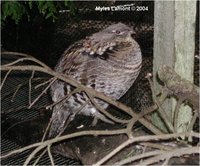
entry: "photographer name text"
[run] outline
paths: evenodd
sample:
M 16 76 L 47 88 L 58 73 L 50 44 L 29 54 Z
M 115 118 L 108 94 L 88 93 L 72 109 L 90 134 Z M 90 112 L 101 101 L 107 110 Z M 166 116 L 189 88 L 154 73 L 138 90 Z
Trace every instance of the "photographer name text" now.
M 121 5 L 117 6 L 108 6 L 110 7 L 106 6 L 108 7 L 103 6 L 101 7 L 102 6 L 97 6 L 95 7 L 95 11 L 101 11 L 99 12 L 108 11 L 148 11 L 148 6 L 139 6 L 129 5 L 131 6 L 124 5 Z

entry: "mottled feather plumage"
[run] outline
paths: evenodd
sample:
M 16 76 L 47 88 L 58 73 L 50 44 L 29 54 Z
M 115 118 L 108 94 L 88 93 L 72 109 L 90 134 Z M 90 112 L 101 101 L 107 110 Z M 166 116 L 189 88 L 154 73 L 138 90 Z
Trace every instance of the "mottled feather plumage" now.
M 140 72 L 142 59 L 140 47 L 137 42 L 131 37 L 132 29 L 122 23 L 118 23 L 110 26 L 103 30 L 75 43 L 66 50 L 60 59 L 55 69 L 57 72 L 62 73 L 76 80 L 80 83 L 86 86 L 94 89 L 116 100 L 123 96 L 133 83 Z M 65 125 L 71 121 L 77 113 L 95 117 L 109 123 L 111 121 L 98 111 L 90 102 L 84 106 L 80 111 L 80 109 L 89 98 L 83 93 L 76 93 L 69 98 L 55 105 L 52 116 L 52 122 L 50 130 L 50 136 L 56 135 L 62 131 Z M 51 93 L 53 101 L 56 102 L 71 92 L 75 88 L 65 83 L 57 80 L 51 87 Z M 99 99 L 95 99 L 100 106 L 105 109 L 107 108 L 108 104 Z

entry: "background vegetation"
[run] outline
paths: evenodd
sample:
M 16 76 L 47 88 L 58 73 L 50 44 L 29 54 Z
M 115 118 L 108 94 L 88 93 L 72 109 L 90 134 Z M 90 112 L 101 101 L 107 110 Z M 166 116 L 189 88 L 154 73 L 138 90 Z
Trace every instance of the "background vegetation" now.
M 13 20 L 17 25 L 23 18 L 29 20 L 27 21 L 31 21 L 34 17 L 34 15 L 41 15 L 46 19 L 50 19 L 54 22 L 56 20 L 59 13 L 59 11 L 64 10 L 64 9 L 69 11 L 71 15 L 75 13 L 75 8 L 73 3 L 71 0 L 67 0 L 65 1 L 6 1 L 2 2 L 1 7 L 1 23 L 2 27 L 3 27 L 8 19 L 9 19 Z

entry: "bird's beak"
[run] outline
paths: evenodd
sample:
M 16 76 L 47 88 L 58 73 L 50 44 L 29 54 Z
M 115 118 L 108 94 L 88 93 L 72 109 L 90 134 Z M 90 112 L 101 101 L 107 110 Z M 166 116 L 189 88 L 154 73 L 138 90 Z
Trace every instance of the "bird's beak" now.
M 132 30 L 130 32 L 131 35 L 136 35 L 136 32 Z
M 136 32 L 131 30 L 130 32 L 130 36 L 134 38 L 136 36 Z

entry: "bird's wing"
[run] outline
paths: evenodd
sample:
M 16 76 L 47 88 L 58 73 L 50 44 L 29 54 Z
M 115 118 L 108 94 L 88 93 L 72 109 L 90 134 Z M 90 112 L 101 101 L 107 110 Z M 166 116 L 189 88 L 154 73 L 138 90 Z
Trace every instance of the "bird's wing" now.
M 100 63 L 99 58 L 98 58 L 94 55 L 90 55 L 90 54 L 83 51 L 82 52 L 84 40 L 80 40 L 82 41 L 79 41 L 74 44 L 65 51 L 58 63 L 55 69 L 56 71 L 67 75 L 75 79 L 83 85 L 91 87 L 95 89 L 94 85 L 92 84 L 98 76 L 98 69 L 100 65 Z
M 80 83 L 86 86 L 94 89 L 105 94 L 106 95 L 111 97 L 114 99 L 118 99 L 124 94 L 125 90 L 119 90 L 121 89 L 121 85 L 119 81 L 122 77 L 126 77 L 127 76 L 123 74 L 123 70 L 119 61 L 115 61 L 115 56 L 119 57 L 120 58 L 125 50 L 130 47 L 130 45 L 126 46 L 126 45 L 121 48 L 118 47 L 120 46 L 115 46 L 112 51 L 108 49 L 101 55 L 90 55 L 90 54 L 83 51 L 82 52 L 84 40 L 82 40 L 77 42 L 67 49 L 60 59 L 58 64 L 56 67 L 56 71 L 60 72 L 69 76 L 75 79 Z

